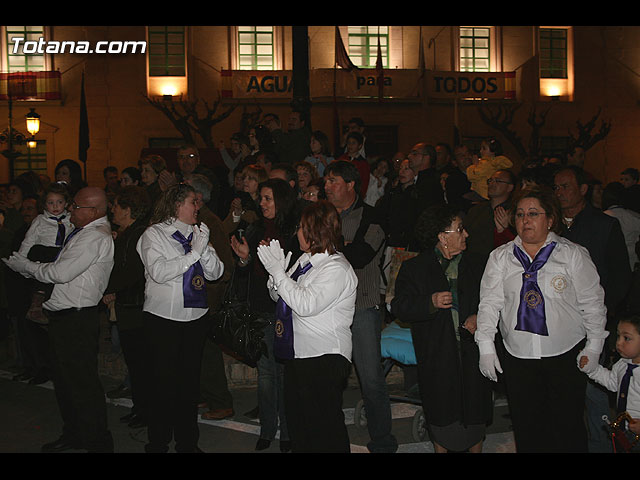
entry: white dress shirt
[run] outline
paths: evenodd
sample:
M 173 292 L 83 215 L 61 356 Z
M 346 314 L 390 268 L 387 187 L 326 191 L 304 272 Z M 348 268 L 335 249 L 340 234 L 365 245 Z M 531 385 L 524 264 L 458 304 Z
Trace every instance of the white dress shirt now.
M 54 216 L 46 211 L 44 213 L 37 216 L 32 222 L 24 237 L 18 252 L 25 257 L 28 255 L 30 249 L 35 245 L 42 245 L 55 247 L 58 230 L 58 222 L 50 218 Z M 61 221 L 65 227 L 65 238 L 74 228 L 70 221 L 70 214 L 66 211 L 61 214 L 66 217 Z
M 43 308 L 52 311 L 57 311 L 69 308 L 82 308 L 98 305 L 104 294 L 114 263 L 114 245 L 109 220 L 105 216 L 91 222 L 71 238 L 61 251 L 58 257 L 54 262 L 48 263 L 26 262 L 25 267 L 26 272 L 37 280 L 44 283 L 55 284 L 50 298 L 43 304 Z
M 547 262 L 537 273 L 538 285 L 544 298 L 546 320 L 549 336 L 543 336 L 528 332 L 515 330 L 524 268 L 513 253 L 514 243 L 524 251 L 520 237 L 491 251 L 480 286 L 480 302 L 477 317 L 477 328 L 475 338 L 481 354 L 494 353 L 494 339 L 498 323 L 505 347 L 511 355 L 521 358 L 536 358 L 557 356 L 567 352 L 587 336 L 586 348 L 596 352 L 601 351 L 608 333 L 605 329 L 606 319 L 606 308 L 604 304 L 604 293 L 599 281 L 599 276 L 587 250 L 581 246 L 550 232 L 544 245 L 553 241 L 557 243 Z
M 627 365 L 632 362 L 630 359 L 621 358 L 612 366 L 611 370 L 607 369 L 601 365 L 598 365 L 597 369 L 588 375 L 592 379 L 602 385 L 610 391 L 619 393 L 621 381 L 627 369 Z M 633 374 L 630 381 L 627 399 L 627 411 L 632 418 L 636 419 L 640 419 L 640 367 L 633 369 Z
M 207 312 L 209 308 L 200 308 L 184 307 L 183 288 L 183 275 L 191 266 L 199 260 L 206 280 L 212 281 L 221 277 L 224 271 L 224 265 L 211 245 L 207 247 L 202 257 L 193 250 L 186 254 L 182 245 L 171 236 L 178 230 L 187 238 L 193 231 L 193 227 L 178 220 L 174 220 L 168 223 L 158 223 L 147 228 L 140 238 L 137 244 L 137 249 L 145 269 L 145 300 L 143 310 L 164 318 L 177 321 L 191 321 L 200 318 Z
M 356 293 L 358 281 L 353 269 L 342 253 L 330 254 L 326 253 L 312 254 L 304 253 L 280 281 L 274 281 L 273 277 L 269 278 L 268 285 L 272 299 L 277 301 L 280 296 L 292 310 L 292 316 L 295 358 L 307 358 L 330 354 L 339 354 L 351 361 L 352 351 L 351 326 L 355 310 Z M 313 267 L 298 278 L 297 282 L 290 278 L 299 264 L 305 266 L 310 261 Z

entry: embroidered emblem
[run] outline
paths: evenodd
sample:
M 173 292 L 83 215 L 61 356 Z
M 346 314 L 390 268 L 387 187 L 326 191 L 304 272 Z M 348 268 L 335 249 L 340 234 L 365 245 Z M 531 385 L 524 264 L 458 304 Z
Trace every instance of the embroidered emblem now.
M 281 337 L 283 337 L 282 336 L 284 332 L 284 326 L 282 321 L 281 320 L 277 320 L 275 324 L 275 330 L 276 336 Z
M 529 290 L 531 291 L 526 292 L 524 296 L 525 301 L 528 307 L 534 309 L 538 307 L 542 302 L 542 298 L 540 294 L 534 290 Z
M 551 286 L 558 292 L 562 292 L 567 286 L 567 281 L 565 277 L 561 275 L 555 275 L 551 280 Z
M 197 290 L 202 290 L 205 284 L 204 279 L 202 276 L 198 275 L 194 275 L 193 279 L 192 280 L 192 286 Z

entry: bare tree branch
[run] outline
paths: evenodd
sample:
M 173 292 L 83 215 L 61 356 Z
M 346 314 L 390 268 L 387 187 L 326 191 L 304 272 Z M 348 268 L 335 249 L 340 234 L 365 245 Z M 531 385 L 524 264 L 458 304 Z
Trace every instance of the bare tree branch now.
M 609 134 L 612 125 L 611 121 L 601 120 L 599 131 L 593 132 L 596 126 L 596 122 L 602 111 L 602 107 L 600 107 L 596 113 L 590 120 L 583 124 L 580 121 L 576 121 L 577 134 L 573 134 L 569 130 L 569 135 L 571 139 L 571 148 L 581 147 L 586 151 L 603 139 Z

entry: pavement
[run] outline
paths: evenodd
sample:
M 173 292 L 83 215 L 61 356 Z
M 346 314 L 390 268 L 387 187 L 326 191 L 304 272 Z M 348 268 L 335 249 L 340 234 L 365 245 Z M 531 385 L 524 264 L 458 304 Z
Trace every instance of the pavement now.
M 38 385 L 31 385 L 24 381 L 11 380 L 17 371 L 7 364 L 0 366 L 0 449 L 0 453 L 39 453 L 42 445 L 59 437 L 62 426 L 51 381 Z M 270 448 L 259 452 L 254 450 L 260 429 L 259 421 L 245 417 L 244 413 L 249 411 L 257 405 L 256 386 L 244 386 L 232 389 L 235 415 L 231 418 L 219 421 L 210 421 L 199 418 L 200 441 L 198 446 L 206 453 L 280 453 L 277 441 L 272 442 Z M 421 424 L 420 406 L 412 403 L 403 390 L 403 385 L 389 384 L 391 398 L 406 399 L 392 402 L 393 432 L 399 443 L 398 453 L 433 453 L 433 447 L 426 433 L 419 428 Z M 132 403 L 129 398 L 111 399 L 105 396 L 110 429 L 114 439 L 115 453 L 143 453 L 146 440 L 146 428 L 132 429 L 118 419 L 128 413 Z M 368 453 L 366 446 L 369 439 L 366 427 L 366 416 L 362 414 L 360 390 L 356 386 L 349 386 L 344 393 L 344 411 L 351 444 L 351 453 Z M 489 453 L 513 453 L 515 449 L 508 414 L 508 406 L 504 398 L 498 395 L 495 400 L 494 422 L 488 429 L 483 451 Z M 102 380 L 106 392 L 117 387 L 120 380 L 103 375 Z M 70 450 L 63 453 L 80 453 L 82 450 Z

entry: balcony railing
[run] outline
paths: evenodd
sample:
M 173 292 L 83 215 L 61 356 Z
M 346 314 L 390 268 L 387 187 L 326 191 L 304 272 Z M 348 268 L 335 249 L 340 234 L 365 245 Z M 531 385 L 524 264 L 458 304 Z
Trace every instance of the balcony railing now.
M 61 100 L 61 75 L 60 71 L 38 71 L 34 72 L 26 72 L 0 73 L 0 100 L 19 100 L 34 101 L 57 100 Z

